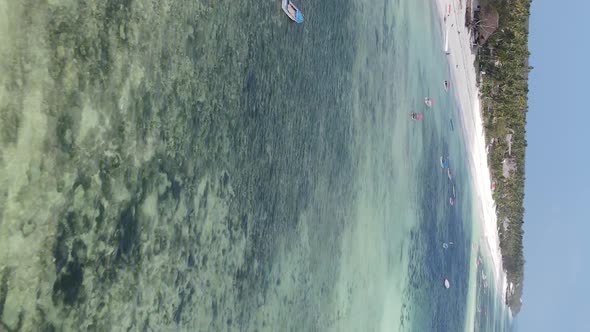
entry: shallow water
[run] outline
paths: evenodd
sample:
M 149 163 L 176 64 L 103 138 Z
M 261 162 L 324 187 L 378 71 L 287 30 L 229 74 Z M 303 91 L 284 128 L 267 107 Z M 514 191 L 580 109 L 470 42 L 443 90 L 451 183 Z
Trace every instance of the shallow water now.
M 447 68 L 432 4 L 428 0 L 367 2 L 303 2 L 306 23 L 296 26 L 283 15 L 278 2 L 172 1 L 54 1 L 0 2 L 0 68 L 0 197 L 0 317 L 4 329 L 110 330 L 273 331 L 458 331 L 466 327 L 472 260 L 472 204 L 461 134 L 448 128 L 449 119 L 458 117 L 451 99 L 441 89 Z M 452 183 L 438 164 L 440 154 L 449 154 L 454 175 Z M 409 111 L 425 112 L 425 122 L 408 121 Z M 453 208 L 447 202 L 454 183 L 459 201 Z M 436 107 L 427 110 L 422 100 L 426 94 L 436 99 Z M 451 290 L 442 288 L 443 278 L 451 279 Z M 440 244 L 450 241 L 456 244 L 445 251 Z

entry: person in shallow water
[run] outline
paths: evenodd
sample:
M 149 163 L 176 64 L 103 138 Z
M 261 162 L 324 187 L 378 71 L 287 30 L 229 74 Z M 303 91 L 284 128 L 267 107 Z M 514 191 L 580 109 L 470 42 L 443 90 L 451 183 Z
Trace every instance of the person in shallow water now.
M 412 112 L 410 114 L 412 119 L 418 121 L 422 120 L 423 118 L 423 117 L 422 113 Z

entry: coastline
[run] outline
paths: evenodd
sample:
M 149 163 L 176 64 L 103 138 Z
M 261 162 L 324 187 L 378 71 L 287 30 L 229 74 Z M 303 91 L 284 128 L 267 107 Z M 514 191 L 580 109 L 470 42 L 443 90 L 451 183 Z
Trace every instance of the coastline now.
M 507 278 L 506 273 L 503 269 L 497 225 L 496 205 L 492 195 L 490 171 L 487 157 L 484 128 L 480 111 L 480 96 L 477 84 L 476 70 L 474 66 L 475 56 L 471 49 L 471 35 L 469 30 L 465 25 L 465 8 L 462 0 L 435 0 L 436 6 L 445 40 L 446 55 L 449 65 L 449 73 L 456 89 L 451 90 L 459 106 L 459 117 L 465 138 L 474 189 L 476 218 L 479 219 L 482 232 L 480 240 L 485 240 L 485 246 L 494 266 L 494 278 L 497 290 L 501 295 L 504 303 L 507 284 Z

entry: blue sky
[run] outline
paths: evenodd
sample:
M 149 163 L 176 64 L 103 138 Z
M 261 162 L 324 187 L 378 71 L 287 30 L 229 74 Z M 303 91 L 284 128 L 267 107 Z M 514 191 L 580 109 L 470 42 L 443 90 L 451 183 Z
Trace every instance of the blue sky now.
M 518 331 L 565 331 L 569 332 L 590 331 L 590 112 L 590 61 L 590 28 L 583 16 L 590 12 L 590 0 L 572 0 L 561 2 L 546 0 L 533 0 L 529 39 L 531 55 L 531 64 L 534 68 L 529 77 L 529 106 L 527 130 L 528 143 L 526 165 L 525 230 L 524 247 L 526 260 L 523 307 L 517 319 Z

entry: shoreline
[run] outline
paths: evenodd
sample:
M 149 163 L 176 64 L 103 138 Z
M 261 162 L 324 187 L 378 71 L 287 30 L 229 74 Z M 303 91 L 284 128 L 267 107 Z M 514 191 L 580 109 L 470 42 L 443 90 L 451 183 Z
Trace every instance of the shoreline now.
M 451 91 L 459 105 L 459 117 L 465 138 L 473 184 L 476 197 L 475 204 L 475 217 L 479 219 L 482 233 L 480 240 L 484 240 L 494 267 L 494 275 L 497 291 L 501 293 L 502 301 L 504 305 L 507 283 L 507 275 L 503 268 L 497 225 L 496 205 L 492 195 L 490 171 L 486 150 L 485 135 L 481 114 L 480 103 L 480 94 L 477 85 L 476 70 L 474 66 L 475 56 L 471 49 L 471 33 L 465 25 L 465 8 L 462 0 L 435 0 L 436 6 L 439 16 L 445 45 L 442 51 L 446 53 L 450 77 L 455 87 L 460 87 Z

